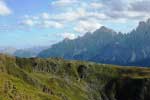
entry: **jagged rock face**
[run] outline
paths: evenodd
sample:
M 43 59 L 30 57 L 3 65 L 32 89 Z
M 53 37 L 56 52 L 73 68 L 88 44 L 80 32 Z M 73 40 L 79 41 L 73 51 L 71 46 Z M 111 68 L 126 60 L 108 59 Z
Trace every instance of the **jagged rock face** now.
M 104 97 L 103 100 L 149 100 L 150 98 L 150 93 L 148 93 L 150 90 L 150 80 L 148 79 L 122 79 L 118 80 L 112 80 L 106 84 L 105 88 L 104 89 L 105 96 L 102 97 Z
M 82 79 L 86 78 L 87 74 L 87 70 L 86 66 L 82 65 L 80 65 L 77 70 L 78 74 L 79 72 L 79 77 Z
M 71 40 L 63 41 L 59 43 L 52 46 L 51 48 L 44 51 L 39 54 L 40 57 L 62 57 L 68 59 L 84 59 L 88 60 L 89 58 L 90 57 L 94 55 L 102 48 L 106 45 L 113 41 L 114 41 L 115 37 L 116 34 L 117 36 L 116 32 L 112 31 L 112 30 L 105 28 L 107 27 L 101 27 L 103 28 L 96 30 L 93 34 L 89 33 L 82 37 L 80 37 L 74 40 Z
M 64 41 L 54 45 L 50 48 L 41 52 L 41 53 L 37 56 L 46 58 L 49 57 L 61 57 L 67 59 L 85 60 L 89 61 L 93 61 L 103 63 L 115 64 L 122 65 L 128 65 L 134 62 L 135 62 L 148 58 L 150 58 L 150 44 L 149 46 L 150 40 L 150 20 L 145 21 L 147 22 L 140 22 L 137 28 L 129 33 L 127 34 L 118 33 L 118 34 L 112 30 L 105 27 L 101 27 L 101 28 L 92 33 L 89 33 L 82 37 L 80 37 L 74 40 L 70 40 Z M 148 65 L 144 64 L 142 65 L 145 66 L 150 66 Z

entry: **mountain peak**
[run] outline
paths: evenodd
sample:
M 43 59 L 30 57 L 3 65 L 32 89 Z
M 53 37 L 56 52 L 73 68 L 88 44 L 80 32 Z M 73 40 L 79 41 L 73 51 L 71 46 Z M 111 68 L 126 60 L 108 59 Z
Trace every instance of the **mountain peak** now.
M 150 17 L 147 21 L 147 23 L 149 23 L 150 25 Z
M 147 22 L 143 21 L 140 21 L 138 27 L 137 26 L 136 30 L 139 31 L 146 29 L 144 28 L 147 27 Z
M 140 21 L 139 24 L 139 26 L 142 26 L 146 24 L 144 21 Z
M 150 25 L 150 18 L 145 21 L 141 21 L 139 22 L 139 26 L 141 26 Z
M 116 31 L 112 31 L 114 30 L 108 28 L 104 26 L 102 26 L 99 30 L 98 28 L 99 31 L 104 32 L 110 32 L 111 33 Z
M 110 34 L 116 34 L 116 32 L 115 31 L 104 26 L 100 27 L 102 28 L 97 29 L 94 33 L 101 34 L 109 33 Z
M 64 38 L 64 40 L 62 41 L 67 42 L 71 40 L 68 38 Z
M 135 29 L 140 32 L 145 30 L 149 30 L 150 24 L 150 19 L 149 19 L 145 21 L 140 21 L 138 27 Z
M 100 28 L 100 30 L 105 31 L 109 30 L 108 29 L 107 27 L 103 26 Z

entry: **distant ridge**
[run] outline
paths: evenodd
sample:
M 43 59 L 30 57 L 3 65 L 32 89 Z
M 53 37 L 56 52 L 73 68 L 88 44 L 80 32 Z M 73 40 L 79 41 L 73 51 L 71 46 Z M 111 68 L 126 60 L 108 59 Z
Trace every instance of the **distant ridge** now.
M 0 47 L 0 53 L 4 54 L 11 55 L 24 58 L 36 57 L 38 54 L 39 53 L 45 49 L 49 48 L 51 46 L 39 46 L 35 47 L 22 49 L 19 49 L 11 47 Z

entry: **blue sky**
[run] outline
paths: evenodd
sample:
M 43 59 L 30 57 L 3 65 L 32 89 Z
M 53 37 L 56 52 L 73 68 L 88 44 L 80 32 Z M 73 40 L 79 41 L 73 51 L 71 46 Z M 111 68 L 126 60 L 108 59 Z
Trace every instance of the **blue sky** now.
M 74 39 L 76 37 L 84 35 L 88 31 L 92 32 L 102 26 L 106 26 L 118 32 L 120 31 L 126 33 L 133 29 L 137 26 L 139 21 L 145 20 L 150 17 L 149 13 L 150 11 L 150 0 L 0 0 L 0 47 L 5 46 L 20 48 L 26 48 L 34 46 L 44 46 L 53 44 L 58 42 L 66 38 Z

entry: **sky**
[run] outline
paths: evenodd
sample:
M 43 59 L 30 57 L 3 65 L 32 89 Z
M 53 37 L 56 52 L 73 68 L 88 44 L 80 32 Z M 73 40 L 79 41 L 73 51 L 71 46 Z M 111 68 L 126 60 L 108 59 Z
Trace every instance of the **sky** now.
M 6 46 L 18 48 L 26 48 L 34 46 L 44 46 L 51 45 L 63 40 L 65 38 L 74 39 L 79 36 L 83 36 L 87 32 L 92 32 L 101 27 L 101 26 L 105 26 L 114 30 L 118 32 L 128 33 L 137 26 L 139 22 L 148 19 L 150 16 L 150 0 L 0 0 L 0 47 L 4 47 Z

